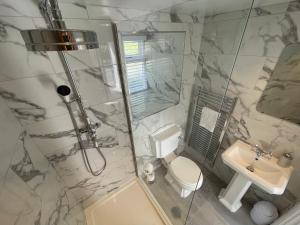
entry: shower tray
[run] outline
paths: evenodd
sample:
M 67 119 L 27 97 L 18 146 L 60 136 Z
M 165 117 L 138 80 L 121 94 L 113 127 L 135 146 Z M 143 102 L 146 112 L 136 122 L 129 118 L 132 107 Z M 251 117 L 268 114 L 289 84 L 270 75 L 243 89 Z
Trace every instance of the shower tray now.
M 99 200 L 87 208 L 85 210 L 86 217 L 87 221 L 87 225 L 98 225 L 102 224 L 109 225 L 154 225 L 172 225 L 172 224 L 163 211 L 153 196 L 144 182 L 138 178 L 135 178 L 127 184 L 116 191 L 110 194 Z

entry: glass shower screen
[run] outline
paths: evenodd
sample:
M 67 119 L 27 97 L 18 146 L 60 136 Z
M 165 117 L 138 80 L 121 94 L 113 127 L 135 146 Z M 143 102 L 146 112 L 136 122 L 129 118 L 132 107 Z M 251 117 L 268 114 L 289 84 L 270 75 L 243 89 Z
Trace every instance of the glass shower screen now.
M 236 99 L 226 96 L 227 87 L 235 64 L 252 5 L 252 0 L 242 0 L 227 1 L 215 0 L 211 1 L 193 0 L 180 4 L 146 15 L 118 23 L 117 28 L 123 74 L 132 132 L 132 136 L 139 178 L 146 183 L 148 188 L 156 199 L 173 225 L 181 225 L 185 224 L 196 225 L 223 224 L 222 219 L 216 217 L 220 183 L 214 183 L 212 170 L 214 161 L 209 159 L 218 155 L 219 143 L 222 139 L 228 118 L 234 107 Z M 156 132 L 166 129 L 180 139 L 176 144 L 176 150 L 166 157 L 160 159 L 150 139 Z M 150 60 L 152 70 L 158 65 L 164 65 L 164 61 L 169 59 L 173 62 L 174 69 L 164 67 L 156 67 L 155 74 L 155 83 L 146 76 Z M 203 127 L 205 131 L 198 142 L 191 144 L 193 123 Z M 146 97 L 132 98 L 138 96 L 154 87 L 158 94 L 152 98 L 155 104 Z M 215 127 L 200 120 L 206 110 L 208 116 L 215 115 Z M 147 173 L 150 167 L 155 175 L 154 180 L 147 180 Z M 213 135 L 216 128 L 220 131 L 217 138 Z M 136 69 L 134 74 L 130 72 L 134 65 Z M 220 118 L 224 120 L 222 124 L 217 122 Z M 152 52 L 147 51 L 146 47 L 151 47 Z M 214 153 L 208 153 L 208 149 L 213 149 Z M 163 82 L 165 86 L 160 86 L 158 82 Z M 155 110 L 157 106 L 161 106 L 159 110 Z M 160 42 L 158 40 L 169 40 Z M 164 137 L 173 136 L 169 134 Z

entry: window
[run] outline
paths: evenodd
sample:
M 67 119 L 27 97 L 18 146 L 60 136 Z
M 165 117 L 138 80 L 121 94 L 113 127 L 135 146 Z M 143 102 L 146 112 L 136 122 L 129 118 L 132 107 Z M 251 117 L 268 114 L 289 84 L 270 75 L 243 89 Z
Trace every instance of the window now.
M 148 87 L 146 76 L 145 63 L 146 62 L 145 55 L 145 47 L 144 43 L 145 41 L 145 37 L 143 36 L 126 36 L 123 41 L 124 50 L 126 62 L 127 77 L 128 81 L 129 91 L 131 94 L 146 90 Z

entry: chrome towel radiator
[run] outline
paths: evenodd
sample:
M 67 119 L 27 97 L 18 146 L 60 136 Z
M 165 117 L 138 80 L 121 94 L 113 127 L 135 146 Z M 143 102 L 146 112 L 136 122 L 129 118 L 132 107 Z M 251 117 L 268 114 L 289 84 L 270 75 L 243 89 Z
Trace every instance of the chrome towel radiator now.
M 227 122 L 236 104 L 237 98 L 232 98 L 205 90 L 198 86 L 194 86 L 193 94 L 192 97 L 193 101 L 191 105 L 189 118 L 191 118 L 191 121 L 189 121 L 189 131 L 187 137 L 187 141 L 188 145 L 203 156 L 208 161 L 213 164 L 215 160 L 219 150 L 220 145 L 227 127 Z M 211 132 L 200 125 L 201 114 L 204 107 L 207 107 L 220 113 L 216 123 L 214 130 Z

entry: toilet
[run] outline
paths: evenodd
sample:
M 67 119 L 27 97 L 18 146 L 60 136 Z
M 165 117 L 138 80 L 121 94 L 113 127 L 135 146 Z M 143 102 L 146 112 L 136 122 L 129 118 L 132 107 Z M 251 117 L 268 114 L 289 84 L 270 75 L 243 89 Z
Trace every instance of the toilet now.
M 167 173 L 165 177 L 168 182 L 180 195 L 183 199 L 190 195 L 193 191 L 198 190 L 201 186 L 203 182 L 203 175 L 200 169 L 196 163 L 186 157 L 178 156 L 173 152 L 178 148 L 178 146 L 182 132 L 181 127 L 175 124 L 171 124 L 158 130 L 150 136 L 150 141 L 151 149 L 153 153 L 158 159 L 162 159 L 162 163 L 167 169 Z

